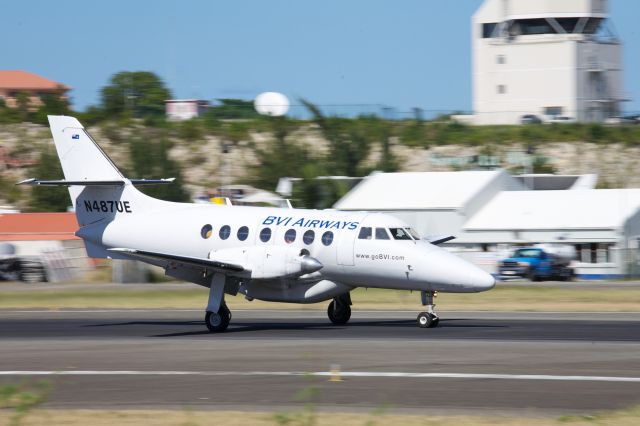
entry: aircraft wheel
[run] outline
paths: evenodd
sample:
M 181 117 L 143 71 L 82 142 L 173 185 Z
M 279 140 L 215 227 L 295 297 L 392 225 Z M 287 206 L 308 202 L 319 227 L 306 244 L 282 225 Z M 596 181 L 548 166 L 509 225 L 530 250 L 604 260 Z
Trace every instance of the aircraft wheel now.
M 431 313 L 425 312 L 421 312 L 417 318 L 417 325 L 422 328 L 431 328 L 436 327 L 439 323 L 439 318 L 435 315 Z
M 205 317 L 205 322 L 210 332 L 222 332 L 226 330 L 229 324 L 231 318 L 231 314 L 227 306 L 223 304 L 220 307 L 217 313 L 207 311 Z
M 338 305 L 337 310 L 335 299 L 329 305 L 327 311 L 328 316 L 330 320 L 333 324 L 341 325 L 345 324 L 349 321 L 351 314 L 351 309 L 349 305 Z

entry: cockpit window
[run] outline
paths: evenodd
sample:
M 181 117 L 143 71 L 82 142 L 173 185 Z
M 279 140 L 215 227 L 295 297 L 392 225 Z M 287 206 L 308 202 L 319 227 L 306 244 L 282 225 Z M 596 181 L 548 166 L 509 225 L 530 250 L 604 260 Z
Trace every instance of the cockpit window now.
M 412 228 L 405 228 L 405 229 L 414 239 L 419 241 L 421 238 L 417 232 Z
M 358 238 L 360 239 L 364 239 L 368 240 L 372 239 L 372 228 L 370 227 L 362 227 L 360 230 Z
M 377 240 L 386 240 L 390 239 L 386 229 L 384 228 L 375 228 L 375 236 Z
M 390 228 L 391 233 L 394 239 L 399 240 L 412 240 L 411 236 L 409 234 L 405 229 L 401 228 Z

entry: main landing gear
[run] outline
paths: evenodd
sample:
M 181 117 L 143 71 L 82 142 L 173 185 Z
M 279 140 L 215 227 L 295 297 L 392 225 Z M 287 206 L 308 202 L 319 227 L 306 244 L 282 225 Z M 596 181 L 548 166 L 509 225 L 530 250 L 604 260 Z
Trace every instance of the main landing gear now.
M 222 332 L 226 330 L 231 320 L 231 314 L 224 300 L 224 296 L 225 278 L 224 274 L 218 273 L 214 273 L 210 286 L 208 303 L 206 308 L 205 323 L 210 332 Z
M 344 294 L 337 297 L 333 298 L 332 302 L 328 305 L 327 313 L 330 320 L 333 324 L 340 325 L 346 324 L 349 320 L 351 315 L 351 302 L 350 293 L 348 292 Z
M 430 328 L 437 327 L 439 323 L 439 318 L 434 310 L 435 306 L 433 302 L 434 297 L 436 297 L 436 292 L 432 291 L 421 291 L 421 297 L 422 305 L 427 307 L 427 311 L 419 314 L 417 318 L 417 325 L 422 328 Z
M 219 307 L 218 312 L 213 312 L 207 311 L 205 317 L 205 322 L 207 327 L 210 332 L 221 332 L 225 331 L 229 324 L 232 316 L 230 311 L 226 305 L 227 304 L 223 304 Z

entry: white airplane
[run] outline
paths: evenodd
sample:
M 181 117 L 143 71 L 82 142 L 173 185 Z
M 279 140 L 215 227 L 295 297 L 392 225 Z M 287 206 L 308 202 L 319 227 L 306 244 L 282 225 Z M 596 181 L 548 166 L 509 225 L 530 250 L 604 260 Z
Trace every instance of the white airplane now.
M 154 199 L 138 191 L 135 185 L 169 183 L 174 179 L 126 179 L 75 117 L 49 115 L 49 122 L 65 179 L 56 181 L 26 180 L 23 185 L 67 185 L 80 227 L 76 234 L 84 240 L 89 257 L 137 260 L 164 268 L 166 275 L 210 288 L 204 321 L 211 332 L 225 331 L 232 316 L 224 301 L 225 294 L 243 294 L 246 299 L 296 303 L 315 303 L 333 299 L 328 307 L 328 318 L 335 324 L 346 324 L 351 316 L 350 291 L 358 287 L 364 287 L 420 291 L 427 311 L 419 314 L 417 320 L 419 327 L 436 327 L 439 322 L 433 299 L 436 292 L 479 292 L 491 289 L 496 284 L 493 276 L 437 246 L 451 237 L 430 241 L 422 240 L 413 229 L 395 217 L 377 213 L 178 203 Z

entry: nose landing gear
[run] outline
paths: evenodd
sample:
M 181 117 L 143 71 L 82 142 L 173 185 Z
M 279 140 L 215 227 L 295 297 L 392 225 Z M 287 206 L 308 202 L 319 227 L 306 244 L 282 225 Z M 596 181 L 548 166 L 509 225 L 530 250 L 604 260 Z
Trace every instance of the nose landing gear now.
M 417 325 L 422 328 L 430 328 L 437 327 L 439 323 L 439 318 L 435 312 L 434 309 L 436 305 L 433 302 L 433 298 L 437 296 L 437 293 L 433 291 L 421 291 L 421 297 L 422 305 L 427 307 L 427 311 L 419 314 L 417 318 Z

